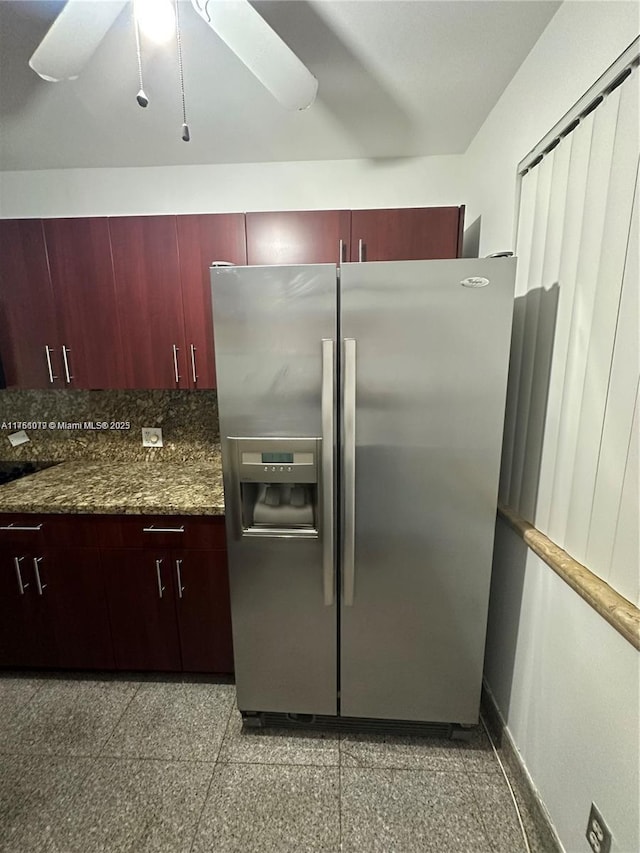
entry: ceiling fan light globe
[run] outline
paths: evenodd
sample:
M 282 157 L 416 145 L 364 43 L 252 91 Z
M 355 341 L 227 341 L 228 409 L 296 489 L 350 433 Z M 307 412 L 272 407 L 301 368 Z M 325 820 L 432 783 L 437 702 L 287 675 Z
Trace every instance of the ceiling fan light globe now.
M 162 44 L 167 42 L 175 36 L 176 28 L 174 7 L 171 0 L 134 0 L 134 14 L 140 30 L 146 38 L 156 44 Z

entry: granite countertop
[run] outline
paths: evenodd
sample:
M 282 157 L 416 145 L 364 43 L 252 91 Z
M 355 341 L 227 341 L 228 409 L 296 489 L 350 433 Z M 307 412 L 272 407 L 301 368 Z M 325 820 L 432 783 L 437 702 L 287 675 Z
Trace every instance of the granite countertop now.
M 82 461 L 64 462 L 16 481 L 0 486 L 0 512 L 105 514 L 224 515 L 224 504 L 221 461 L 218 454 L 212 461 L 187 463 L 169 462 Z

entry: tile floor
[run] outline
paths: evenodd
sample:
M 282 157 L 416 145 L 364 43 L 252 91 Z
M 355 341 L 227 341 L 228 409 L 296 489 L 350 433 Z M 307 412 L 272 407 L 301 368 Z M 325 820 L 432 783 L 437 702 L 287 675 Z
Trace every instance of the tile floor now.
M 70 853 L 166 851 L 170 853 L 310 853 L 317 850 L 350 853 L 520 853 L 524 848 L 508 791 L 485 736 L 478 732 L 468 745 L 440 740 L 270 731 L 243 733 L 232 684 L 198 680 L 15 674 L 0 674 L 0 851 Z M 524 816 L 533 852 L 546 851 L 525 806 Z

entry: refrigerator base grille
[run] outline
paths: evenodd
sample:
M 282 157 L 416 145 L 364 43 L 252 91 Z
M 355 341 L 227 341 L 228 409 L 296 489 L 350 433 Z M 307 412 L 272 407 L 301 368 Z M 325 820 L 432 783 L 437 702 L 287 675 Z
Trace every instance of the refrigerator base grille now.
M 248 728 L 279 728 L 302 729 L 320 731 L 329 731 L 409 736 L 433 737 L 466 740 L 470 738 L 475 726 L 466 726 L 454 723 L 431 722 L 345 717 L 325 715 L 292 714 L 276 712 L 250 712 L 242 711 L 243 725 Z

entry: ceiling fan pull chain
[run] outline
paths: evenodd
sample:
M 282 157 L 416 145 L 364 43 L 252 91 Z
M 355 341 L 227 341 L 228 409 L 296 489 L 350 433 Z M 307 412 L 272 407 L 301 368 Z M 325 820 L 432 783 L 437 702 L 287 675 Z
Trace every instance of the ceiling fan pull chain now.
M 137 58 L 139 82 L 139 90 L 136 96 L 136 99 L 140 107 L 146 108 L 149 104 L 149 100 L 144 90 L 142 65 L 141 46 L 138 18 L 135 12 L 135 7 L 133 13 Z
M 176 0 L 175 5 L 176 34 L 180 91 L 182 107 L 182 132 L 181 137 L 184 142 L 190 142 L 190 129 L 187 122 L 184 84 L 183 63 L 182 57 L 181 34 L 179 14 L 179 0 Z

